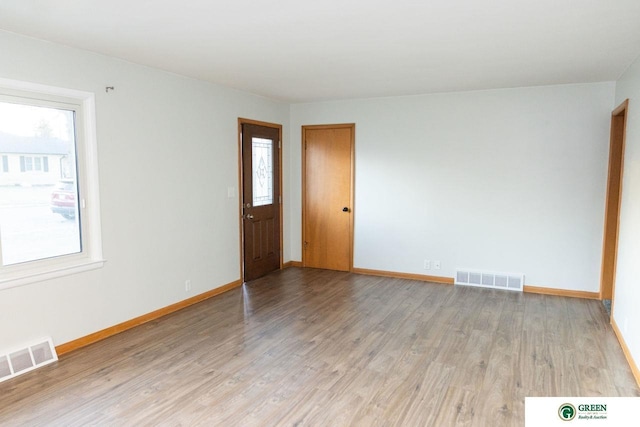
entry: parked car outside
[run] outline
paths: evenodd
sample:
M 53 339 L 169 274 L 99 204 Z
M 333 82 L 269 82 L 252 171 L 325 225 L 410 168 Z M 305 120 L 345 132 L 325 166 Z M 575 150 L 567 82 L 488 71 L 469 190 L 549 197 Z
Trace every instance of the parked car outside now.
M 76 196 L 76 188 L 74 180 L 64 179 L 57 184 L 51 195 L 51 209 L 53 213 L 57 213 L 68 219 L 75 219 L 77 209 Z

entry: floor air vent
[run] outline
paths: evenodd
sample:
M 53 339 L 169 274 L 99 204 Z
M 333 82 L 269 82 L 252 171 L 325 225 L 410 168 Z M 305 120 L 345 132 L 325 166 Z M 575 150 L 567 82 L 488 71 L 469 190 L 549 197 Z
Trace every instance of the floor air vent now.
M 461 285 L 509 290 L 514 291 L 523 291 L 524 281 L 524 274 L 504 273 L 496 273 L 483 271 L 463 269 L 456 270 L 455 285 Z
M 58 360 L 51 338 L 44 338 L 30 344 L 9 352 L 0 352 L 0 382 L 4 381 L 30 371 Z

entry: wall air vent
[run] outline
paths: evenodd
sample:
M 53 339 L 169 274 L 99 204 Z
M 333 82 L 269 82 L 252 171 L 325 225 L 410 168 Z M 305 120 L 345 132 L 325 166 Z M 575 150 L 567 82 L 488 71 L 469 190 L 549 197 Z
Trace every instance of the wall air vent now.
M 524 275 L 519 273 L 499 273 L 467 269 L 456 269 L 455 284 L 460 285 L 510 290 L 523 292 L 524 284 Z
M 47 337 L 10 351 L 0 351 L 0 382 L 4 381 L 46 365 L 58 360 L 51 338 Z

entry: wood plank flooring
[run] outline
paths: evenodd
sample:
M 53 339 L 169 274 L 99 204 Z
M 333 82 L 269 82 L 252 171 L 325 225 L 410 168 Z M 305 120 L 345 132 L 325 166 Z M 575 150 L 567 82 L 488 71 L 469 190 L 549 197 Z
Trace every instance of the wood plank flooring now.
M 640 396 L 639 391 L 599 301 L 461 287 L 310 269 L 290 268 L 72 353 L 52 365 L 0 384 L 0 425 L 121 426 L 159 425 L 254 426 L 292 425 L 325 426 L 524 426 L 524 396 Z

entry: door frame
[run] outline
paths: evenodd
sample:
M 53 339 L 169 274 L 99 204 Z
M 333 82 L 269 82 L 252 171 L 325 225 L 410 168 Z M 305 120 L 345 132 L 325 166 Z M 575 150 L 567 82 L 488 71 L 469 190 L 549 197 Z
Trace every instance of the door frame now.
M 244 182 L 243 177 L 242 140 L 242 124 L 249 124 L 278 129 L 278 143 L 278 175 L 280 191 L 280 199 L 278 202 L 279 220 L 280 226 L 279 235 L 280 249 L 279 269 L 283 269 L 283 202 L 284 198 L 282 168 L 282 148 L 283 144 L 282 139 L 282 125 L 274 123 L 266 122 L 243 118 L 238 118 L 238 195 L 239 229 L 239 242 L 240 262 L 239 269 L 241 282 L 245 284 L 244 263 L 245 265 L 244 252 L 244 222 L 243 213 L 244 197 L 243 186 Z
M 603 230 L 602 262 L 599 299 L 607 299 L 610 295 L 612 303 L 611 310 L 611 319 L 613 319 L 613 311 L 615 299 L 615 287 L 617 256 L 619 236 L 620 212 L 622 195 L 627 116 L 629 99 L 627 99 L 611 112 L 610 141 L 604 223 Z
M 306 155 L 305 150 L 306 130 L 331 129 L 338 129 L 351 128 L 351 162 L 350 191 L 350 203 L 351 215 L 349 215 L 349 230 L 350 234 L 349 239 L 349 271 L 353 272 L 354 246 L 355 203 L 355 123 L 344 123 L 341 124 L 305 125 L 301 126 L 301 142 L 302 164 L 302 213 L 301 232 L 302 266 L 306 267 L 304 244 L 305 240 L 306 210 L 306 178 L 307 174 L 306 165 Z

